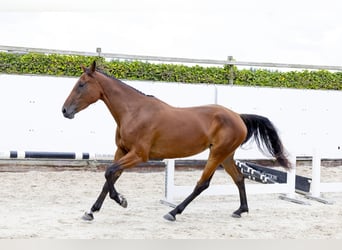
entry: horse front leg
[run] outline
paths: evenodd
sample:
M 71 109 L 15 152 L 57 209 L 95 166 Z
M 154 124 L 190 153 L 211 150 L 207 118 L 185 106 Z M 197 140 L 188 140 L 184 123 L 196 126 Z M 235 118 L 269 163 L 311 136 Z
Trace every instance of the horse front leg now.
M 107 181 L 106 181 L 109 194 L 110 198 L 114 200 L 121 206 L 125 208 L 127 207 L 127 201 L 124 197 L 124 196 L 117 192 L 114 185 L 117 179 L 119 178 L 123 171 L 123 169 L 120 165 L 119 163 L 115 163 L 110 166 L 107 169 L 105 173 L 105 177 Z
M 92 209 L 88 212 L 85 212 L 85 213 L 82 217 L 83 220 L 90 221 L 94 219 L 94 215 L 93 214 L 94 212 L 98 212 L 101 208 L 107 194 L 108 194 L 109 188 L 108 190 L 108 185 L 107 181 L 106 181 L 99 196 L 96 201 L 91 208 Z
M 100 194 L 98 198 L 92 207 L 90 212 L 85 214 L 82 219 L 89 220 L 93 220 L 94 218 L 93 213 L 100 210 L 100 209 L 107 194 L 109 193 L 110 198 L 116 201 L 122 207 L 126 208 L 128 204 L 126 199 L 124 196 L 117 192 L 114 186 L 115 183 L 122 173 L 124 169 L 129 168 L 135 166 L 143 161 L 146 161 L 146 156 L 145 158 L 139 157 L 136 153 L 131 151 L 125 155 L 117 161 L 106 168 L 105 175 L 106 181 Z
M 85 212 L 85 213 L 82 218 L 85 220 L 89 221 L 94 219 L 94 215 L 93 214 L 94 212 L 98 212 L 101 208 L 104 201 L 109 191 L 109 188 L 107 180 L 104 184 L 100 194 L 95 202 L 91 208 L 89 212 Z M 115 153 L 114 162 L 117 161 L 125 155 L 127 153 L 122 149 L 120 148 L 119 147 Z M 117 177 L 112 180 L 113 185 L 120 176 L 121 175 L 116 175 Z M 126 203 L 126 208 L 127 206 L 127 201 Z M 108 169 L 110 166 L 106 168 Z M 124 205 L 125 205 L 124 201 L 123 204 Z
M 94 217 L 93 213 L 98 212 L 101 208 L 104 201 L 109 191 L 109 187 L 108 182 L 107 180 L 104 184 L 101 192 L 97 199 L 91 208 L 89 212 L 85 212 L 85 213 L 82 218 L 83 219 L 89 221 L 93 220 L 94 218 Z M 127 207 L 127 202 L 125 198 L 119 194 L 118 194 L 115 189 L 114 192 L 116 192 L 119 198 L 122 200 L 118 203 L 122 206 L 125 207 Z M 116 175 L 116 177 L 117 178 L 113 179 L 113 183 L 115 183 L 117 179 L 118 179 L 120 175 Z
M 114 163 L 106 169 L 105 176 L 107 183 L 108 190 L 110 198 L 114 200 L 121 206 L 125 208 L 127 207 L 127 201 L 124 196 L 117 192 L 114 185 L 116 181 L 120 176 L 124 170 L 125 169 L 133 167 L 140 163 L 144 161 L 147 161 L 147 157 L 143 158 L 137 154 L 136 155 L 135 151 L 130 151 L 118 161 Z

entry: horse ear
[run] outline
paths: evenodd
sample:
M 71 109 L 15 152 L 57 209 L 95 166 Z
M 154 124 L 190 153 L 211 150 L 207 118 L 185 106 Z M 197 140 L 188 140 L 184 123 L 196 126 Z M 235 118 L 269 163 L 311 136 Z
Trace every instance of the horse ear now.
M 89 71 L 90 69 L 90 73 L 94 73 L 96 69 L 96 61 L 94 60 L 92 64 L 92 66 L 91 64 Z
M 87 69 L 84 65 L 81 65 L 81 69 L 82 69 L 85 74 L 87 70 Z

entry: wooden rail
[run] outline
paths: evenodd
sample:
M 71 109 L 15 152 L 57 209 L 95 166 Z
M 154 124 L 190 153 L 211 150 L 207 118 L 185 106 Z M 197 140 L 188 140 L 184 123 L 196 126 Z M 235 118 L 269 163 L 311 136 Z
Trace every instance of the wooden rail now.
M 313 65 L 303 64 L 272 63 L 270 62 L 257 62 L 235 61 L 232 56 L 228 56 L 227 60 L 199 59 L 172 57 L 144 56 L 146 55 L 134 55 L 111 53 L 102 53 L 101 48 L 97 48 L 95 52 L 70 51 L 68 50 L 58 50 L 38 48 L 23 47 L 7 46 L 0 45 L 0 51 L 5 51 L 9 53 L 31 53 L 54 54 L 70 55 L 91 56 L 99 56 L 110 59 L 135 60 L 142 61 L 163 62 L 180 63 L 193 64 L 216 65 L 221 65 L 242 66 L 246 67 L 251 66 L 265 68 L 279 68 L 300 69 L 323 70 L 342 71 L 342 66 Z

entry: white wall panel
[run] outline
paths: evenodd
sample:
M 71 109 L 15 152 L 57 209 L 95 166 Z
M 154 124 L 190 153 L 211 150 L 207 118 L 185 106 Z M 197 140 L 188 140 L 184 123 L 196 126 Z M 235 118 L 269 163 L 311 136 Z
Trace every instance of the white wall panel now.
M 115 147 L 114 140 L 116 124 L 105 106 L 101 101 L 94 104 L 77 114 L 73 120 L 64 118 L 61 111 L 62 105 L 78 78 L 13 75 L 0 75 L 0 150 L 62 151 L 87 152 L 105 154 L 113 154 Z M 342 104 L 342 91 L 323 91 L 287 89 L 206 85 L 136 81 L 124 81 L 144 93 L 150 94 L 174 106 L 180 107 L 217 103 L 225 106 L 239 113 L 251 113 L 266 116 L 273 122 L 278 129 L 283 140 L 288 149 L 293 152 L 310 154 L 313 147 L 319 148 L 325 155 L 342 156 L 341 151 L 337 149 L 342 145 L 342 120 L 340 116 Z M 263 157 L 253 145 L 244 146 L 250 150 L 238 150 L 237 157 L 248 158 Z

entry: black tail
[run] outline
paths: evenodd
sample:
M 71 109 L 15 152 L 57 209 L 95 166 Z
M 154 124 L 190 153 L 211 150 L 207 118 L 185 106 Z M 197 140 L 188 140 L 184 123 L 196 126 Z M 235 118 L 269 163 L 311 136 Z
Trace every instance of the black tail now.
M 268 118 L 262 116 L 247 114 L 240 114 L 240 116 L 244 122 L 246 126 L 248 131 L 247 136 L 243 144 L 247 142 L 253 136 L 260 150 L 264 152 L 268 151 L 272 156 L 276 158 L 277 162 L 282 166 L 286 168 L 291 168 L 291 165 L 285 154 L 285 150 L 276 129 L 272 123 Z

